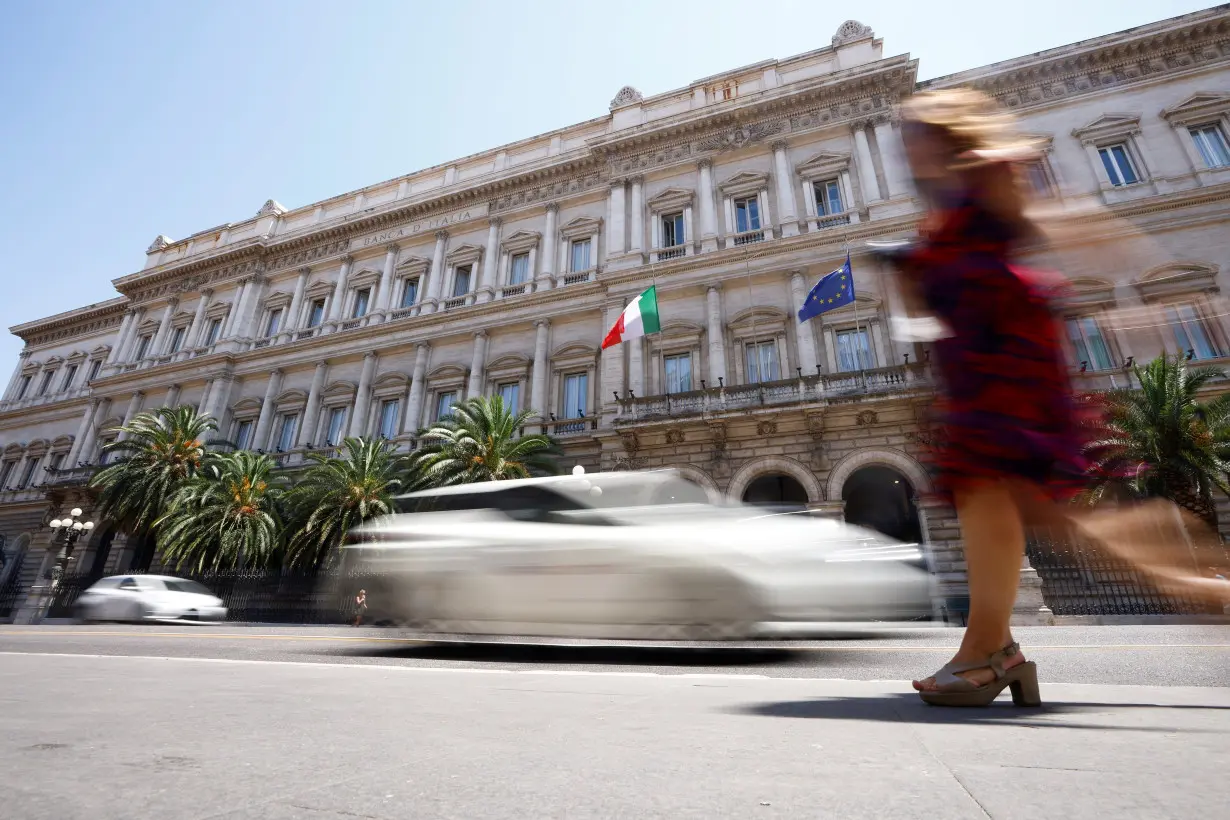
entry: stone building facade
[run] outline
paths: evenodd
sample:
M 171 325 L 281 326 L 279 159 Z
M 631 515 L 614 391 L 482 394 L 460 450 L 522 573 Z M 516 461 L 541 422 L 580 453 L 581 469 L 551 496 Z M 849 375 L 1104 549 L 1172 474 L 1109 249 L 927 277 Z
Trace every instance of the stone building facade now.
M 292 210 L 270 200 L 250 219 L 150 244 L 142 270 L 115 279 L 117 298 L 12 327 L 26 343 L 0 403 L 0 531 L 7 543 L 0 587 L 28 588 L 54 561 L 46 521 L 67 505 L 90 503 L 81 486 L 116 426 L 153 407 L 190 403 L 218 418 L 224 436 L 292 465 L 348 435 L 383 435 L 410 449 L 414 432 L 466 396 L 499 393 L 563 442 L 569 460 L 593 469 L 679 468 L 714 497 L 805 506 L 928 543 L 940 577 L 959 585 L 963 572 L 953 511 L 920 501 L 930 486 L 918 459 L 932 387 L 927 349 L 890 338 L 886 325 L 893 297 L 864 243 L 912 235 L 919 214 L 902 151 L 894 107 L 919 89 L 916 58 L 888 55 L 869 27 L 850 20 L 817 51 L 729 71 L 653 97 L 624 87 L 601 117 Z M 1073 376 L 1093 389 L 1123 378 L 1123 362 L 1179 349 L 1218 363 L 1230 352 L 1226 323 L 1213 302 L 1230 259 L 1227 219 L 1230 196 L 1230 7 L 1223 6 L 920 84 L 981 87 L 1021 116 L 1024 131 L 1045 137 L 1049 150 L 1032 175 L 1038 196 L 1065 207 L 1096 203 L 1150 235 L 1165 252 L 1157 265 L 1073 273 L 1078 295 L 1069 306 Z M 601 352 L 600 340 L 627 303 L 652 282 L 657 285 L 662 332 Z M 851 254 L 857 301 L 804 325 L 793 318 L 811 285 Z M 80 571 L 121 571 L 148 558 L 102 522 L 77 552 Z M 1125 335 L 1098 321 L 1111 307 L 1146 303 L 1163 306 L 1173 323 Z M 1091 223 L 1087 244 L 1094 257 L 1117 236 Z

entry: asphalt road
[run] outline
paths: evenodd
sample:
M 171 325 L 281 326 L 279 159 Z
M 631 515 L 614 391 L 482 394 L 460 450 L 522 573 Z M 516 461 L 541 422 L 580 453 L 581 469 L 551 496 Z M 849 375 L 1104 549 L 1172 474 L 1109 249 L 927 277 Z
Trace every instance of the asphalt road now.
M 862 680 L 907 680 L 928 674 L 948 660 L 960 637 L 960 630 L 943 628 L 900 631 L 885 637 L 728 645 L 700 644 L 585 644 L 527 638 L 480 642 L 457 640 L 429 641 L 395 630 L 359 628 L 280 628 L 194 625 L 106 626 L 0 626 L 0 652 L 63 653 L 386 665 L 447 668 L 544 669 L 579 672 L 633 671 L 666 675 L 684 673 L 739 673 L 765 676 Z M 1021 628 L 1015 633 L 1027 656 L 1037 663 L 1043 681 L 1089 684 L 1226 686 L 1230 668 L 1230 626 L 1086 626 Z
M 0 818 L 119 820 L 150 817 L 195 820 L 402 818 L 927 818 L 1180 818 L 1221 816 L 1230 802 L 1230 686 L 1230 627 L 1081 627 L 1022 629 L 1018 636 L 1040 668 L 1044 707 L 1018 710 L 1005 699 L 979 711 L 926 708 L 904 680 L 940 665 L 959 635 L 949 630 L 900 634 L 889 639 L 826 641 L 754 648 L 429 644 L 382 630 L 236 627 L 0 626 Z

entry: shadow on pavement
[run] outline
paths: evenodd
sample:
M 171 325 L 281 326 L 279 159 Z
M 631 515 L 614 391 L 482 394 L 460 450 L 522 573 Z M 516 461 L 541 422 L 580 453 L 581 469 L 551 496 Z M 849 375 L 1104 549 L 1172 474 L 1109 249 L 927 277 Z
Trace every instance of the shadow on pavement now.
M 1071 717 L 1098 715 L 1113 718 L 1118 713 L 1142 708 L 1164 710 L 1229 710 L 1226 706 L 1174 705 L 1134 703 L 1053 702 L 1034 708 L 1015 708 L 1007 694 L 989 707 L 954 708 L 929 706 L 912 693 L 896 693 L 884 696 L 819 698 L 812 700 L 771 702 L 736 708 L 731 713 L 767 717 L 895 722 L 942 725 L 1005 725 L 1038 728 L 1053 728 L 1158 732 L 1223 733 L 1218 730 L 1168 726 L 1114 725 L 1110 723 L 1072 722 Z
M 493 662 L 535 664 L 584 665 L 735 667 L 786 663 L 801 657 L 801 653 L 789 648 L 771 646 L 759 648 L 711 646 L 701 647 L 519 644 L 501 642 L 446 642 L 396 647 L 350 647 L 330 651 L 329 654 L 352 657 L 375 657 L 467 662 Z

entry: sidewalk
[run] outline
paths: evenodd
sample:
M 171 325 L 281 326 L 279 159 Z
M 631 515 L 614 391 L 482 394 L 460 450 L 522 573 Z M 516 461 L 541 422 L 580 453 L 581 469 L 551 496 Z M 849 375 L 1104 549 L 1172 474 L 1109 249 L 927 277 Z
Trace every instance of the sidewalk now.
M 0 763 L 15 786 L 6 797 L 12 815 L 29 818 L 168 816 L 283 818 L 311 816 L 565 818 L 917 818 L 931 820 L 970 818 L 1182 818 L 1223 816 L 1230 801 L 1230 688 L 1174 688 L 1043 684 L 1044 708 L 1019 711 L 1006 699 L 987 709 L 951 710 L 925 706 L 900 682 L 862 682 L 758 676 L 408 667 L 179 658 L 27 656 L 7 655 L 0 681 L 21 703 L 1 721 Z M 25 750 L 56 745 L 56 766 Z M 106 754 L 98 754 L 91 739 L 105 738 Z M 80 697 L 80 681 L 90 681 L 90 697 Z M 66 770 L 76 786 L 65 789 Z

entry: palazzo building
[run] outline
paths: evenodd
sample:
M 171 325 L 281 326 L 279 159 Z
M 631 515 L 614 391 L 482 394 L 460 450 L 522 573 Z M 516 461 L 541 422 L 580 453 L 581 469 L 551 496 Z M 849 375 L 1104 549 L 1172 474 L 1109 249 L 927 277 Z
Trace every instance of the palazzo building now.
M 190 404 L 218 418 L 223 436 L 294 467 L 308 450 L 334 447 L 345 436 L 382 436 L 409 450 L 416 431 L 468 396 L 498 393 L 564 444 L 565 462 L 596 470 L 676 467 L 713 497 L 801 505 L 928 544 L 940 578 L 958 585 L 964 575 L 953 512 L 919 500 L 930 486 L 919 460 L 921 423 L 933 395 L 927 347 L 890 339 L 886 324 L 892 298 L 864 243 L 913 235 L 919 215 L 893 111 L 921 87 L 975 86 L 993 95 L 1048 147 L 1031 176 L 1038 195 L 1066 207 L 1097 203 L 1150 235 L 1166 253 L 1161 263 L 1073 274 L 1078 295 L 1067 306 L 1073 376 L 1086 388 L 1108 387 L 1132 357 L 1141 362 L 1165 350 L 1224 365 L 1230 348 L 1227 324 L 1213 304 L 1230 261 L 1230 6 L 1222 6 L 919 84 L 917 58 L 889 52 L 864 24 L 846 21 L 823 48 L 745 66 L 652 97 L 625 86 L 597 118 L 291 210 L 270 199 L 252 217 L 176 239 L 157 235 L 140 270 L 115 278 L 116 297 L 11 328 L 26 343 L 0 401 L 0 533 L 6 541 L 0 588 L 26 590 L 46 575 L 55 557 L 47 522 L 63 508 L 90 503 L 83 485 L 117 426 L 154 407 Z M 78 572 L 124 572 L 151 559 L 102 521 L 76 552 Z M 851 254 L 857 301 L 802 325 L 794 316 L 812 284 Z M 626 304 L 653 281 L 657 287 L 662 332 L 603 351 L 600 342 Z M 1098 320 L 1111 307 L 1143 303 L 1162 305 L 1172 324 L 1127 335 Z M 1090 253 L 1118 236 L 1090 223 Z

